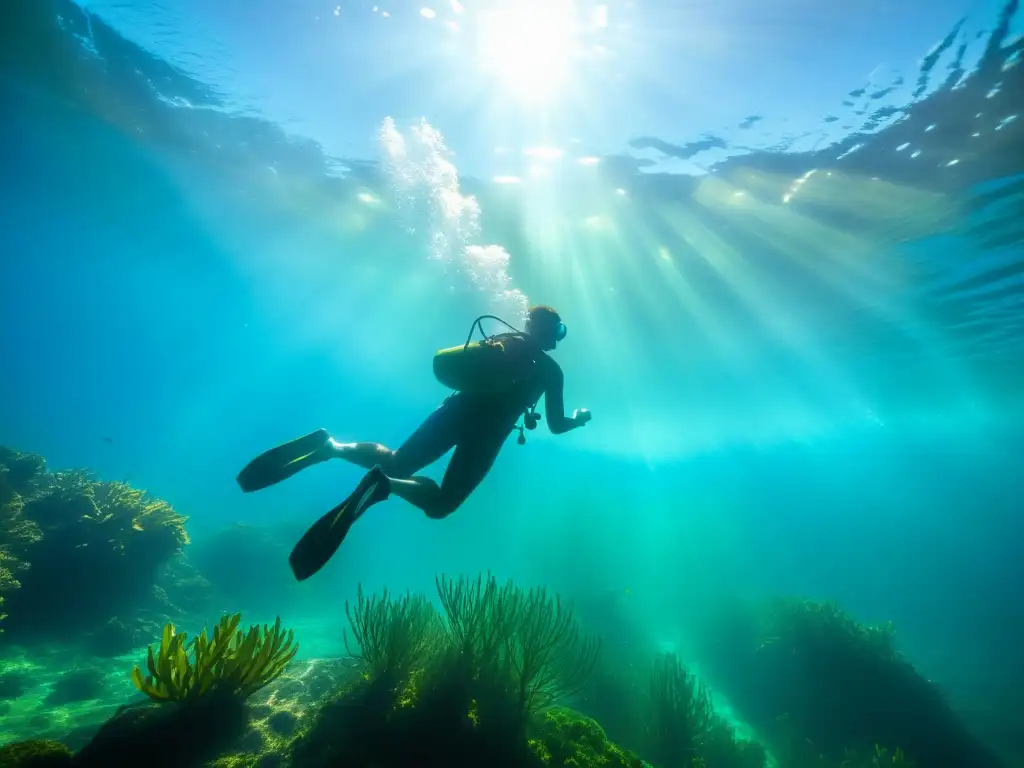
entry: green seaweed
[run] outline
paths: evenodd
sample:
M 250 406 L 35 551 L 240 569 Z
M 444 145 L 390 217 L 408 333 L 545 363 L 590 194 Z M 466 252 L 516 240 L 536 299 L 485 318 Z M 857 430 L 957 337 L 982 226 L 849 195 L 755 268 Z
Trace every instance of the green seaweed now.
M 508 682 L 522 712 L 535 712 L 580 691 L 593 673 L 600 651 L 600 639 L 581 636 L 570 606 L 540 587 L 526 591 L 509 582 L 499 588 L 495 577 L 455 580 L 442 576 L 437 579 L 437 588 L 446 617 L 445 625 L 450 645 L 474 677 Z
M 169 623 L 164 626 L 160 645 L 155 653 L 151 645 L 148 650 L 147 665 L 150 674 L 144 677 L 140 668 L 136 666 L 131 674 L 135 687 L 157 702 L 183 702 L 218 693 L 244 699 L 274 680 L 295 655 L 298 649 L 292 630 L 283 633 L 279 617 L 273 627 L 252 625 L 247 633 L 237 630 L 241 617 L 238 613 L 223 616 L 209 639 L 205 629 L 189 643 L 186 633 L 176 633 L 173 625 Z
M 360 584 L 356 602 L 353 607 L 346 600 L 345 611 L 358 648 L 353 650 L 345 637 L 345 646 L 351 656 L 356 660 L 362 674 L 369 679 L 389 678 L 396 682 L 408 678 L 414 669 L 420 668 L 437 649 L 440 641 L 440 619 L 431 604 L 421 596 L 405 595 L 395 599 L 391 598 L 386 590 L 379 596 L 366 597 Z

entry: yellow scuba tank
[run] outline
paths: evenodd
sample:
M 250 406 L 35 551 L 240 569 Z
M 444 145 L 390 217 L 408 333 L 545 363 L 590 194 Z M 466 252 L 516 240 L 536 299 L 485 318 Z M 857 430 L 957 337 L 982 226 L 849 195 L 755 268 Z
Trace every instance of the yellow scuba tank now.
M 524 372 L 524 358 L 507 350 L 503 339 L 488 336 L 483 332 L 481 320 L 486 318 L 495 319 L 507 326 L 517 333 L 522 333 L 498 317 L 485 315 L 475 319 L 465 344 L 439 350 L 433 358 L 433 372 L 438 381 L 445 386 L 456 391 L 485 394 L 497 394 L 510 391 Z M 480 341 L 471 341 L 473 332 L 478 325 L 484 338 Z

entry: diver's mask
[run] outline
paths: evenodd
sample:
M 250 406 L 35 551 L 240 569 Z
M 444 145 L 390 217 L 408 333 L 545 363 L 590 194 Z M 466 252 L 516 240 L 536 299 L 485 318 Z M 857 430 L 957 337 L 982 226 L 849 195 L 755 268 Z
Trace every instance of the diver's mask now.
M 566 336 L 567 332 L 567 327 L 563 322 L 559 322 L 555 329 L 554 336 L 555 341 L 559 342 L 563 340 Z

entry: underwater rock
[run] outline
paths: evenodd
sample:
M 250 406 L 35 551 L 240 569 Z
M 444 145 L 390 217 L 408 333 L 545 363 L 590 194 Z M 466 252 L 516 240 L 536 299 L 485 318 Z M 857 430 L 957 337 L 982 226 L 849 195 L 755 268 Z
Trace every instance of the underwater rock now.
M 93 723 L 86 725 L 78 725 L 60 736 L 61 741 L 70 749 L 74 752 L 83 748 L 95 735 L 100 727 L 101 723 Z
M 236 698 L 211 696 L 184 703 L 160 703 L 146 702 L 121 708 L 116 715 L 104 724 L 89 743 L 75 757 L 75 765 L 84 768 L 105 768 L 134 765 L 152 768 L 180 768 L 213 759 L 233 746 L 246 731 L 248 716 L 244 703 Z
M 0 748 L 0 768 L 58 768 L 72 765 L 72 754 L 68 748 L 58 742 L 46 740 L 31 740 L 7 745 Z
M 294 734 L 298 724 L 298 718 L 293 712 L 286 710 L 283 710 L 272 713 L 267 719 L 268 728 L 274 735 L 289 737 Z
M 275 700 L 287 699 L 306 701 L 316 701 L 338 691 L 350 683 L 358 676 L 349 659 L 306 659 L 293 661 L 268 690 L 272 693 Z
M 53 707 L 81 701 L 97 699 L 102 696 L 104 687 L 103 682 L 103 675 L 97 670 L 91 669 L 67 672 L 61 675 L 57 680 L 44 702 L 46 706 Z

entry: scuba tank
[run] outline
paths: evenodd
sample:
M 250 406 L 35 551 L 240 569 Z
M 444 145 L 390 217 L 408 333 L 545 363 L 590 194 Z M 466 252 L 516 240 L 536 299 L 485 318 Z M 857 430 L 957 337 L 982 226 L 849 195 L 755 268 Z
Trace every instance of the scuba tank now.
M 509 328 L 514 333 L 522 336 L 523 332 L 500 318 L 492 315 L 482 315 L 474 320 L 464 344 L 439 350 L 433 358 L 433 371 L 436 379 L 443 385 L 458 392 L 485 394 L 510 393 L 529 367 L 536 363 L 532 360 L 526 361 L 519 355 L 509 352 L 505 347 L 505 339 L 485 333 L 482 326 L 482 319 L 493 319 Z M 524 411 L 523 426 L 515 426 L 519 431 L 518 445 L 525 444 L 524 428 L 531 430 L 536 428 L 540 415 L 535 411 L 535 402 Z M 478 327 L 483 338 L 479 341 L 473 341 L 472 336 Z
M 475 319 L 464 344 L 440 350 L 435 354 L 433 361 L 433 372 L 438 381 L 454 391 L 487 394 L 498 394 L 511 392 L 517 382 L 523 375 L 525 362 L 521 357 L 508 353 L 502 338 L 488 335 L 483 331 L 481 322 L 484 318 L 497 320 L 519 335 L 523 333 L 496 316 L 484 315 Z M 472 341 L 474 330 L 478 327 L 483 338 L 479 341 Z

